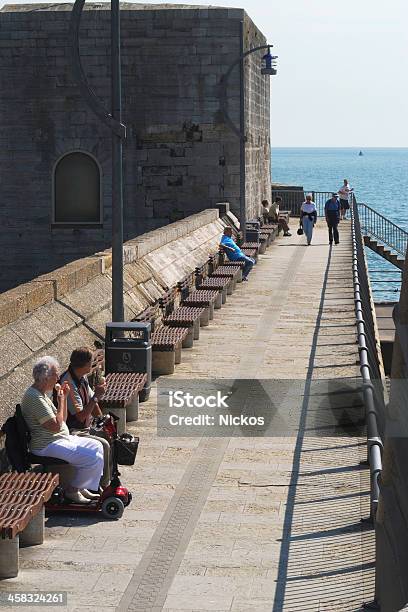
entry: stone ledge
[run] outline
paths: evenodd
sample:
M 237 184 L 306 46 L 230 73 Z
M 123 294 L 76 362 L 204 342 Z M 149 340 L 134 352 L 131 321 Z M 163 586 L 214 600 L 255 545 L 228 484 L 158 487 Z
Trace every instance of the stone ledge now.
M 84 286 L 93 278 L 102 273 L 102 258 L 98 257 L 88 257 L 70 263 L 52 272 L 41 276 L 36 279 L 38 281 L 50 281 L 53 285 L 53 294 L 52 298 L 57 300 L 61 298 L 75 290 Z
M 18 319 L 27 313 L 32 312 L 42 306 L 52 301 L 54 297 L 54 290 L 53 283 L 49 281 L 37 279 L 10 290 L 0 296 L 0 327 L 3 327 Z
M 17 320 L 24 315 L 33 311 L 54 300 L 58 300 L 87 285 L 91 279 L 104 274 L 112 265 L 112 257 L 111 248 L 94 255 L 77 260 L 46 274 L 40 276 L 30 282 L 10 290 L 0 295 L 0 328 L 5 326 Z M 125 265 L 133 263 L 152 252 L 172 242 L 187 236 L 219 219 L 219 212 L 215 209 L 208 209 L 184 219 L 142 235 L 124 243 L 124 257 Z

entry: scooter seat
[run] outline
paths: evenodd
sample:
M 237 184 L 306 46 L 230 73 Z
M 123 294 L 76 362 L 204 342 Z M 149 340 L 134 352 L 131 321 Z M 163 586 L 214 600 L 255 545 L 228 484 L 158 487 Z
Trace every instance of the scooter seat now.
M 59 465 L 68 464 L 68 462 L 62 459 L 54 458 L 55 457 L 39 456 L 32 453 L 28 453 L 28 460 L 31 464 L 48 465 Z

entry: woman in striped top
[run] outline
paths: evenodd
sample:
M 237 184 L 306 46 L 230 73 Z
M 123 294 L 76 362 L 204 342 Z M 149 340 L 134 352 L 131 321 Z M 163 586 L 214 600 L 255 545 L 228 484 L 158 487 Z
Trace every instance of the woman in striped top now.
M 47 356 L 37 361 L 33 368 L 33 383 L 24 394 L 21 404 L 22 413 L 31 434 L 30 451 L 38 456 L 47 456 L 64 460 L 76 468 L 74 476 L 65 491 L 66 497 L 77 503 L 87 503 L 96 496 L 88 490 L 98 490 L 103 468 L 103 451 L 101 443 L 94 440 L 71 435 L 66 424 L 67 412 L 67 398 L 70 388 L 66 381 L 62 386 L 57 384 L 59 373 L 59 364 L 55 358 Z M 58 407 L 55 407 L 50 397 L 55 386 L 57 391 Z

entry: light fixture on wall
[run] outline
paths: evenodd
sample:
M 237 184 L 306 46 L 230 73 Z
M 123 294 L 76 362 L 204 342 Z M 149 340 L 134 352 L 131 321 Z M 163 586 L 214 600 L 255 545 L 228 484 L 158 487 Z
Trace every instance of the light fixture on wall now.
M 240 21 L 240 54 L 232 63 L 226 73 L 221 77 L 220 90 L 220 106 L 224 117 L 224 121 L 235 134 L 239 137 L 240 143 L 240 226 L 244 242 L 246 239 L 246 165 L 245 161 L 246 145 L 247 138 L 245 130 L 245 79 L 244 62 L 245 58 L 254 53 L 262 50 L 267 49 L 267 53 L 262 58 L 261 67 L 260 71 L 262 75 L 273 76 L 277 74 L 276 60 L 278 56 L 272 56 L 270 51 L 273 45 L 268 44 L 260 45 L 245 51 L 244 48 L 244 22 Z M 240 123 L 239 128 L 234 123 L 229 115 L 227 105 L 227 87 L 228 79 L 234 67 L 239 64 L 240 66 Z
M 268 50 L 266 54 L 262 58 L 262 65 L 261 74 L 265 75 L 269 75 L 273 76 L 277 74 L 277 65 L 276 61 L 279 56 L 272 56 L 270 50 L 270 46 L 268 46 Z

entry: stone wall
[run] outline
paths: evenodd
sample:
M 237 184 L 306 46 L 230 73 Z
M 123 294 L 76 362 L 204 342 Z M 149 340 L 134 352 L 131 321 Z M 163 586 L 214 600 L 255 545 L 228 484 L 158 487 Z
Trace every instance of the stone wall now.
M 0 10 L 0 85 L 2 93 L 0 101 L 0 175 L 2 194 L 0 210 L 1 243 L 0 291 L 74 260 L 111 246 L 111 134 L 85 105 L 71 76 L 68 32 L 71 4 L 53 5 L 10 5 Z M 124 121 L 128 128 L 128 138 L 124 147 L 124 198 L 125 240 L 212 206 L 218 201 L 229 200 L 233 211 L 239 211 L 239 139 L 224 123 L 220 107 L 220 78 L 239 55 L 239 21 L 245 20 L 245 48 L 262 44 L 265 39 L 243 10 L 185 6 L 129 4 L 122 5 L 122 64 Z M 85 226 L 57 226 L 52 224 L 53 188 L 53 170 L 60 157 L 72 151 L 90 152 L 98 161 L 102 174 L 103 223 L 90 228 Z M 270 192 L 269 157 L 269 79 L 258 74 L 259 56 L 246 61 L 247 135 L 247 198 L 248 218 L 257 214 L 260 199 Z M 86 3 L 81 23 L 81 58 L 89 84 L 108 109 L 110 102 L 110 5 Z M 227 92 L 228 111 L 235 124 L 239 126 L 239 71 L 236 67 L 229 78 Z
M 72 348 L 86 344 L 93 346 L 94 339 L 104 339 L 105 323 L 111 320 L 111 251 L 106 251 L 71 263 L 49 274 L 43 275 L 28 283 L 0 295 L 0 343 L 2 354 L 0 362 L 0 425 L 14 409 L 26 387 L 30 385 L 32 366 L 35 359 L 48 354 L 57 357 L 63 366 L 67 365 Z M 236 221 L 230 212 L 221 220 L 217 210 L 207 210 L 183 220 L 150 232 L 126 243 L 124 248 L 126 264 L 124 271 L 125 305 L 125 317 L 129 321 L 164 293 L 166 287 L 172 287 L 181 279 L 207 260 L 210 253 L 216 252 L 226 219 L 230 223 Z

